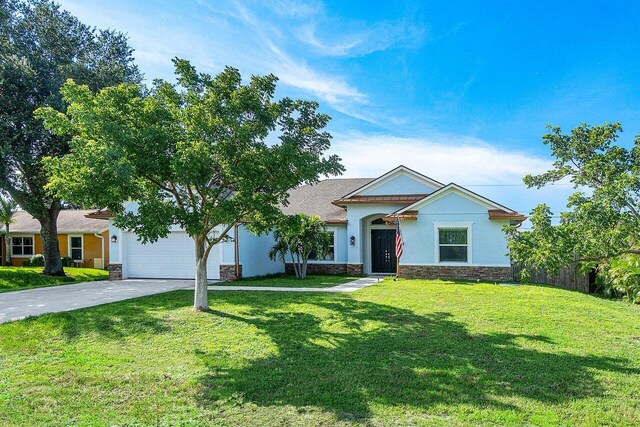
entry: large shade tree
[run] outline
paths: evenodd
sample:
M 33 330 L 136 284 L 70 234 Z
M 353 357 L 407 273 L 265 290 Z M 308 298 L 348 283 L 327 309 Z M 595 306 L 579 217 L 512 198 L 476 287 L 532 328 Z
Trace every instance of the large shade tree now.
M 317 182 L 321 175 L 339 174 L 344 170 L 337 156 L 324 154 L 330 147 L 330 134 L 324 130 L 329 120 L 327 115 L 319 113 L 317 102 L 287 99 L 274 100 L 277 79 L 274 75 L 252 76 L 245 85 L 238 70 L 229 67 L 216 76 L 198 73 L 188 61 L 175 59 L 177 86 L 158 79 L 148 92 L 135 85 L 124 85 L 103 89 L 96 95 L 87 87 L 69 81 L 63 88 L 64 99 L 71 104 L 65 115 L 50 108 L 41 110 L 40 114 L 57 135 L 72 135 L 71 152 L 64 157 L 52 159 L 47 166 L 53 177 L 49 188 L 61 197 L 83 205 L 100 205 L 110 209 L 118 226 L 135 232 L 143 242 L 151 242 L 168 235 L 172 225 L 178 225 L 194 239 L 196 272 L 194 309 L 208 310 L 207 287 L 207 261 L 211 248 L 225 238 L 232 227 L 241 222 L 255 232 L 266 231 L 281 214 L 279 206 L 287 201 L 289 191 L 300 184 Z M 122 207 L 127 200 L 136 200 L 138 208 L 131 211 Z
M 139 83 L 142 77 L 133 63 L 132 50 L 123 34 L 109 30 L 98 31 L 87 26 L 52 2 L 44 0 L 0 0 L 0 189 L 4 190 L 40 223 L 45 262 L 44 273 L 52 275 L 64 275 L 57 238 L 57 217 L 63 205 L 59 198 L 52 196 L 44 189 L 49 179 L 43 169 L 42 158 L 63 156 L 68 150 L 68 140 L 66 136 L 53 135 L 33 113 L 37 108 L 47 106 L 63 112 L 66 107 L 59 90 L 68 77 L 87 85 L 93 91 L 123 82 Z
M 555 161 L 552 169 L 538 176 L 527 175 L 524 179 L 526 186 L 538 188 L 566 179 L 584 190 L 575 192 L 568 200 L 568 211 L 562 213 L 558 225 L 552 221 L 553 214 L 547 205 L 538 205 L 531 215 L 532 231 L 521 231 L 511 226 L 506 229 L 509 239 L 509 247 L 513 260 L 527 268 L 541 268 L 552 272 L 578 264 L 587 267 L 597 266 L 601 277 L 607 285 L 618 286 L 621 280 L 629 280 L 623 291 L 629 299 L 640 298 L 638 282 L 638 261 L 640 254 L 640 135 L 636 137 L 631 148 L 627 148 L 617 143 L 622 127 L 619 123 L 605 124 L 600 126 L 580 125 L 565 135 L 558 126 L 549 127 L 549 133 L 543 135 L 543 142 L 550 146 Z

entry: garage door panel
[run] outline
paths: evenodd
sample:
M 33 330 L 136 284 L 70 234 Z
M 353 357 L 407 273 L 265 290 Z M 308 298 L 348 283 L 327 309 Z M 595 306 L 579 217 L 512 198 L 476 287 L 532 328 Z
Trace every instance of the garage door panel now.
M 194 241 L 184 232 L 173 232 L 168 237 L 153 243 L 142 244 L 133 233 L 124 233 L 124 240 L 127 274 L 131 278 L 162 278 L 193 279 L 195 275 Z M 217 244 L 210 252 L 207 267 L 208 279 L 219 279 L 219 270 L 220 248 Z

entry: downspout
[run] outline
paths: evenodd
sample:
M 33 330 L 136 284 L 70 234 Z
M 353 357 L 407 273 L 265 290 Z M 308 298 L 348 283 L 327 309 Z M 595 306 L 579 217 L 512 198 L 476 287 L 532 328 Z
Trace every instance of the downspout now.
M 240 277 L 240 272 L 239 251 L 239 241 L 238 243 L 239 236 L 238 225 L 237 223 L 234 227 L 234 235 L 235 265 L 235 274 L 236 280 L 241 278 Z
M 94 237 L 95 236 L 101 240 L 101 257 L 103 265 L 103 270 L 105 267 L 104 248 L 104 237 L 99 233 L 94 233 Z M 94 266 L 95 268 L 95 265 Z

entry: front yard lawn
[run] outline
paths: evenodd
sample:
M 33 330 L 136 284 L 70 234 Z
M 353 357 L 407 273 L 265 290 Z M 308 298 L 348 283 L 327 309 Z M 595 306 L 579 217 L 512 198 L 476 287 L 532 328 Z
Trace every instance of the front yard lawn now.
M 176 425 L 281 426 L 388 425 L 443 426 L 476 425 L 628 425 L 640 425 L 640 310 L 635 306 L 550 287 L 389 280 L 350 294 L 210 291 L 211 313 L 192 312 L 193 291 L 180 291 L 0 325 L 0 425 Z
M 66 277 L 55 277 L 42 274 L 42 267 L 10 267 L 0 266 L 0 293 L 10 291 L 68 284 L 88 281 L 103 280 L 108 280 L 108 272 L 104 270 L 85 268 L 65 268 Z
M 298 287 L 319 288 L 332 287 L 361 278 L 361 276 L 333 275 L 309 275 L 303 280 L 298 279 L 293 275 L 278 274 L 253 278 L 249 278 L 231 282 L 216 283 L 213 285 L 246 286 L 275 287 Z

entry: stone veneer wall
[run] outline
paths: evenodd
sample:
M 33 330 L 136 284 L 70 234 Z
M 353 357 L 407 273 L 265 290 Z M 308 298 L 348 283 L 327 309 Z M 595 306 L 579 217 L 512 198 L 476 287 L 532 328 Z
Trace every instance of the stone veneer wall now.
M 109 280 L 122 280 L 122 264 L 110 264 L 107 266 L 107 270 L 109 273 Z
M 346 273 L 349 275 L 360 275 L 364 274 L 363 268 L 363 264 L 347 264 L 346 269 Z
M 236 276 L 236 270 L 235 265 L 231 264 L 232 265 L 220 265 L 220 281 L 233 281 L 238 280 L 242 278 L 242 265 L 239 266 L 239 276 Z
M 320 264 L 320 263 L 307 264 L 307 274 L 315 274 L 338 275 L 342 274 L 353 275 L 363 275 L 363 264 L 346 264 L 324 263 Z M 285 272 L 290 275 L 294 274 L 293 264 L 289 263 L 285 263 Z
M 493 267 L 471 266 L 447 266 L 443 265 L 435 266 L 407 265 L 400 265 L 399 272 L 400 277 L 410 279 L 453 279 L 491 281 L 513 281 L 512 267 Z
M 347 274 L 347 264 L 341 264 L 327 263 L 317 264 L 307 264 L 307 274 L 334 275 Z M 295 274 L 294 271 L 293 264 L 289 263 L 285 263 L 285 272 L 291 275 Z

